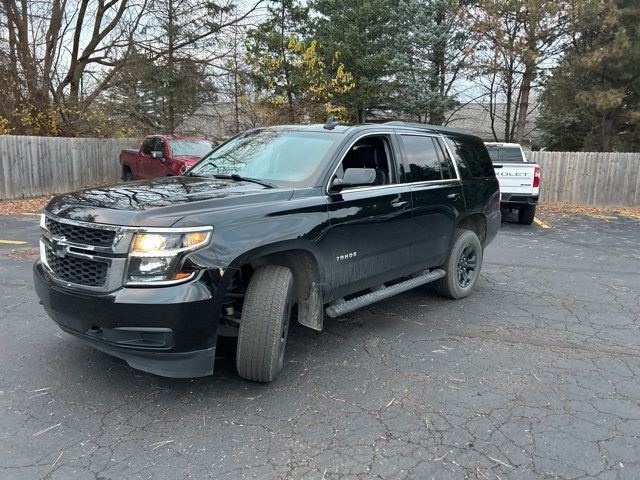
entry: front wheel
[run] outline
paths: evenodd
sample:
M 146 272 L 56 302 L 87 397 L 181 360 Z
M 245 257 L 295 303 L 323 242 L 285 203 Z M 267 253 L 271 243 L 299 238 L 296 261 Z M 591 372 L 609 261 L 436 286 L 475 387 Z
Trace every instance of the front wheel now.
M 531 225 L 533 223 L 536 211 L 536 205 L 527 205 L 519 208 L 518 211 L 518 218 L 519 224 L 527 225 Z
M 453 237 L 452 244 L 449 255 L 443 267 L 446 273 L 446 276 L 436 281 L 436 287 L 439 294 L 447 298 L 458 299 L 466 297 L 470 295 L 479 276 L 483 258 L 483 250 L 479 239 L 474 231 L 462 229 L 457 229 Z
M 245 379 L 261 382 L 271 382 L 283 368 L 284 354 L 292 309 L 294 284 L 292 272 L 288 268 L 277 265 L 265 265 L 256 270 L 250 280 L 243 305 L 237 345 L 236 364 L 239 375 Z

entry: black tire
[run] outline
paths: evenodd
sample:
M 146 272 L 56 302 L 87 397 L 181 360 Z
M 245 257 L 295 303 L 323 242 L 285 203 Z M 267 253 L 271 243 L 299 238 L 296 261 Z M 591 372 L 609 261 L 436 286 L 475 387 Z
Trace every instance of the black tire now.
M 122 179 L 126 182 L 133 181 L 133 176 L 130 170 L 129 169 L 125 169 L 123 173 L 123 175 Z
M 518 211 L 518 218 L 519 224 L 526 225 L 530 225 L 533 223 L 536 211 L 536 205 L 527 205 L 519 208 Z
M 482 246 L 476 233 L 470 230 L 461 229 L 457 229 L 453 237 L 450 252 L 443 267 L 447 275 L 435 282 L 437 292 L 442 296 L 454 299 L 460 299 L 470 295 L 479 276 L 483 258 L 483 253 Z
M 284 354 L 292 308 L 294 286 L 293 275 L 288 268 L 277 265 L 265 265 L 256 270 L 250 280 L 243 305 L 236 354 L 236 364 L 239 375 L 245 379 L 261 382 L 271 382 L 283 368 Z

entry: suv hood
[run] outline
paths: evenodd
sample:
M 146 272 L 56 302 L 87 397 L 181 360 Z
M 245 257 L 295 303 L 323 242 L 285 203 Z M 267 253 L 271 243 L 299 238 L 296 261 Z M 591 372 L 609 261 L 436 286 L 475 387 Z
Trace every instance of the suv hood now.
M 91 188 L 54 197 L 44 209 L 49 212 L 60 217 L 83 221 L 128 226 L 170 226 L 185 216 L 204 210 L 209 211 L 242 207 L 258 203 L 286 201 L 292 197 L 293 188 L 277 188 L 269 189 L 253 183 L 200 177 L 175 176 L 103 187 Z

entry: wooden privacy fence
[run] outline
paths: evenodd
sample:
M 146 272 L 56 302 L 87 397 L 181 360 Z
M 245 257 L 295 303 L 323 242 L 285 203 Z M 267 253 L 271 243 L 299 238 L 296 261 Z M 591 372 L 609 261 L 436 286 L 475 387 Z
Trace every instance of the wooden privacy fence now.
M 10 199 L 66 192 L 90 185 L 116 182 L 120 177 L 119 154 L 121 149 L 139 146 L 139 139 L 113 139 L 0 136 L 0 199 Z M 541 202 L 585 205 L 640 206 L 640 153 L 529 152 L 529 160 L 538 162 L 542 166 Z
M 540 202 L 582 205 L 607 206 L 640 206 L 640 153 L 572 152 L 529 152 L 527 158 L 540 164 L 542 171 Z
M 119 152 L 124 148 L 132 148 L 140 144 L 138 139 L 63 138 L 57 137 L 10 136 L 0 136 L 0 200 L 45 195 L 70 191 L 89 185 L 112 183 L 120 178 Z

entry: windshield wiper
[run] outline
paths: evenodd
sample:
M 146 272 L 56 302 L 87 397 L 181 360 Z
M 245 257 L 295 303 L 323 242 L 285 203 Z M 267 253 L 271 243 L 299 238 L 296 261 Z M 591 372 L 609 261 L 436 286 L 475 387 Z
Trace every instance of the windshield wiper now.
M 238 174 L 232 174 L 230 175 L 214 175 L 214 178 L 227 179 L 231 179 L 235 181 L 244 181 L 261 185 L 267 188 L 276 188 L 276 185 L 253 178 L 249 177 L 245 177 Z

